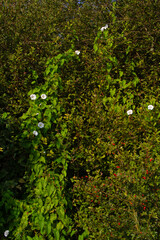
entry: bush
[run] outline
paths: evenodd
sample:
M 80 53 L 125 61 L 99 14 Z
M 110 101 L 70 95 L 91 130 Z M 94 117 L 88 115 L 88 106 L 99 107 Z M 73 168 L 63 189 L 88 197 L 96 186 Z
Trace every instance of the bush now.
M 76 238 L 83 239 L 135 239 L 159 239 L 159 189 L 159 125 L 159 99 L 158 76 L 159 69 L 158 60 L 159 52 L 156 38 L 153 31 L 141 31 L 137 25 L 130 21 L 130 17 L 138 11 L 136 0 L 130 6 L 129 1 L 125 1 L 123 6 L 119 3 L 113 5 L 113 9 L 106 14 L 110 20 L 104 31 L 98 31 L 93 46 L 94 52 L 90 44 L 86 46 L 75 48 L 74 41 L 70 42 L 72 49 L 47 60 L 46 69 L 41 80 L 38 62 L 35 63 L 36 71 L 32 70 L 34 79 L 38 86 L 27 94 L 32 98 L 26 101 L 21 113 L 28 110 L 20 119 L 21 114 L 17 112 L 14 119 L 7 113 L 8 117 L 3 113 L 6 108 L 2 109 L 3 118 L 14 123 L 18 118 L 20 133 L 14 128 L 9 126 L 3 136 L 15 136 L 16 155 L 25 166 L 25 174 L 23 169 L 21 181 L 15 178 L 14 183 L 22 188 L 22 199 L 14 189 L 7 191 L 3 187 L 1 209 L 10 204 L 14 210 L 9 209 L 9 219 L 5 220 L 3 210 L 1 230 L 10 225 L 11 230 L 10 239 L 54 239 Z M 5 147 L 6 140 L 2 138 L 2 146 L 5 156 L 8 157 Z M 61 50 L 68 48 L 69 35 L 63 41 L 67 43 Z M 30 50 L 34 58 L 35 50 L 33 45 Z M 18 56 L 23 55 L 18 44 Z M 42 62 L 43 67 L 47 55 L 46 51 Z M 74 50 L 81 50 L 77 58 Z M 132 42 L 133 29 L 137 30 Z M 59 50 L 59 45 L 56 50 L 51 53 L 56 54 Z M 147 0 L 146 7 L 150 6 L 151 2 Z M 153 21 L 158 26 L 155 14 Z M 147 7 L 142 16 L 146 17 Z M 150 50 L 150 45 L 154 44 L 154 49 Z M 12 64 L 17 59 L 12 56 Z M 46 94 L 47 98 L 43 98 L 41 94 Z M 5 90 L 6 80 L 3 78 Z M 15 214 L 19 217 L 14 221 Z M 1 73 L 6 72 L 1 67 Z M 19 185 L 24 181 L 24 186 Z M 118 21 L 122 16 L 122 22 Z M 24 153 L 23 157 L 18 153 Z M 4 120 L 1 125 L 5 126 Z M 151 37 L 147 38 L 149 32 Z M 143 21 L 139 21 L 141 26 Z M 142 41 L 137 40 L 141 37 Z

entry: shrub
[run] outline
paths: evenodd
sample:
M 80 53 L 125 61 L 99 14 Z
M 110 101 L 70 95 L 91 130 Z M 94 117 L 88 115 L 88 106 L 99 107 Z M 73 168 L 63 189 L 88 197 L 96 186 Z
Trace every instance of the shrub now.
M 37 87 L 28 93 L 31 97 L 29 111 L 17 120 L 21 124 L 22 136 L 16 132 L 16 146 L 20 153 L 25 149 L 23 161 L 25 169 L 23 196 L 19 203 L 15 191 L 6 191 L 8 198 L 7 207 L 10 203 L 16 211 L 10 211 L 11 218 L 7 220 L 2 216 L 2 228 L 11 222 L 11 237 L 18 239 L 54 239 L 76 238 L 103 239 L 159 239 L 159 223 L 157 219 L 159 214 L 159 190 L 159 151 L 158 147 L 159 141 L 159 102 L 158 77 L 159 67 L 157 62 L 158 56 L 158 46 L 153 31 L 148 39 L 145 30 L 140 33 L 138 26 L 129 21 L 130 17 L 136 8 L 136 1 L 133 1 L 133 5 L 125 7 L 130 10 L 123 13 L 123 24 L 119 23 L 117 15 L 124 11 L 120 3 L 108 13 L 111 21 L 103 32 L 100 28 L 93 46 L 94 51 L 89 50 L 91 46 L 77 48 L 80 52 L 79 57 L 73 59 L 75 49 L 73 40 L 73 49 L 48 60 L 48 66 L 42 79 L 37 71 L 38 67 L 36 62 L 36 72 L 32 68 L 33 77 L 36 82 L 40 81 Z M 134 37 L 134 45 L 131 38 L 135 27 L 138 33 Z M 18 56 L 23 56 L 21 49 L 18 44 Z M 6 200 L 5 194 L 1 206 L 2 209 Z M 68 48 L 68 35 L 64 49 Z M 17 57 L 11 56 L 12 64 Z M 17 221 L 12 221 L 17 212 Z M 153 43 L 155 49 L 149 50 Z M 30 50 L 35 54 L 33 45 Z M 139 41 L 139 34 L 144 39 Z M 59 51 L 59 47 L 55 50 L 54 54 Z M 5 139 L 1 147 L 5 147 Z M 154 21 L 159 26 L 155 16 Z M 151 2 L 147 1 L 147 8 Z M 16 200 L 11 198 L 15 194 Z M 80 236 L 82 230 L 86 231 Z M 142 17 L 146 16 L 145 10 Z M 1 73 L 6 72 L 1 68 Z M 27 110 L 28 103 L 25 106 Z

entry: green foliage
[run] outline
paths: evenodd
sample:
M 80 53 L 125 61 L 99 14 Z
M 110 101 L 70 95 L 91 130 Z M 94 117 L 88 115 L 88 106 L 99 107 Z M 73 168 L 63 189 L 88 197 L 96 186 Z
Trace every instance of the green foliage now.
M 56 65 L 56 61 L 61 59 L 62 55 L 59 55 L 55 58 L 47 62 L 47 66 L 45 74 L 46 78 L 45 84 L 40 88 L 36 88 L 28 93 L 31 98 L 30 107 L 26 113 L 22 117 L 23 121 L 22 126 L 23 131 L 22 136 L 22 145 L 30 151 L 25 178 L 27 183 L 27 189 L 28 195 L 21 207 L 22 215 L 20 223 L 13 233 L 15 239 L 24 239 L 32 237 L 33 240 L 40 237 L 44 239 L 47 237 L 51 239 L 65 239 L 71 232 L 71 219 L 65 214 L 67 205 L 67 201 L 64 195 L 65 183 L 67 173 L 67 165 L 68 167 L 67 159 L 71 159 L 63 146 L 63 142 L 67 135 L 67 129 L 65 124 L 61 125 L 59 121 L 62 114 L 63 110 L 58 101 L 57 93 L 61 83 L 61 79 L 58 75 L 58 65 Z M 64 55 L 60 66 L 71 56 L 76 55 L 69 51 Z
M 141 115 L 146 116 L 146 119 L 150 119 L 150 115 L 143 106 L 143 110 L 133 118 L 129 117 L 128 121 L 124 121 L 125 116 L 123 116 L 123 112 L 121 111 L 122 117 L 115 113 L 117 117 L 115 115 L 109 120 L 113 121 L 113 129 L 112 137 L 105 144 L 105 149 L 109 149 L 107 150 L 103 159 L 103 166 L 94 177 L 87 175 L 79 181 L 79 177 L 74 177 L 73 204 L 79 209 L 75 216 L 75 220 L 78 227 L 87 226 L 90 233 L 89 235 L 89 239 L 106 239 L 106 236 L 111 236 L 115 239 L 139 239 L 143 238 L 158 239 L 159 224 L 158 220 L 159 212 L 159 189 L 159 155 L 158 146 L 160 141 L 158 132 L 156 128 L 150 126 L 151 122 L 149 121 L 142 139 L 138 139 L 139 131 L 141 131 L 143 122 Z M 105 165 L 108 163 L 109 169 L 106 175 Z M 159 110 L 157 109 L 154 120 L 158 118 L 156 116 Z M 139 146 L 136 145 L 138 141 Z
M 79 8 L 77 3 L 73 0 L 64 2 L 60 0 L 52 1 L 46 1 L 44 0 L 38 3 L 36 0 L 30 2 L 23 0 L 18 0 L 16 3 L 12 0 L 5 0 L 1 6 L 0 10 L 1 22 L 0 40 L 1 54 L 0 59 L 1 63 L 0 72 L 0 81 L 1 85 L 0 92 L 0 106 L 4 111 L 11 112 L 15 121 L 25 112 L 28 107 L 28 101 L 26 100 L 28 91 L 32 88 L 31 84 L 35 85 L 44 83 L 44 78 L 45 64 L 48 58 L 55 56 L 68 50 L 72 44 L 78 48 L 82 45 L 88 46 L 92 49 L 92 43 L 96 35 L 98 26 L 107 19 L 105 7 L 106 1 L 103 4 L 98 2 L 98 11 L 96 11 L 92 5 L 94 1 L 88 1 L 88 4 L 83 5 L 83 8 Z M 86 39 L 86 31 L 89 31 L 90 36 Z M 95 15 L 97 16 L 96 21 L 94 21 Z
M 26 166 L 26 170 L 24 178 L 26 185 L 26 191 L 27 195 L 25 199 L 19 202 L 18 207 L 19 218 L 11 224 L 12 233 L 10 234 L 10 238 L 19 239 L 46 239 L 47 236 L 50 239 L 69 239 L 69 236 L 73 236 L 76 231 L 72 229 L 72 219 L 67 215 L 66 210 L 68 207 L 68 200 L 65 193 L 66 189 L 68 160 L 70 159 L 68 152 L 63 145 L 68 133 L 66 124 L 61 121 L 64 110 L 58 100 L 58 96 L 57 94 L 61 86 L 61 79 L 58 73 L 59 69 L 59 66 L 62 67 L 64 63 L 69 61 L 71 57 L 76 57 L 75 53 L 71 50 L 62 55 L 61 54 L 47 62 L 47 67 L 45 73 L 46 80 L 44 85 L 29 92 L 30 99 L 30 107 L 26 113 L 22 115 L 21 120 L 22 120 L 21 129 L 22 129 L 20 141 L 22 147 L 27 149 L 29 156 Z M 10 197 L 7 201 L 6 206 L 12 207 L 14 200 L 11 206 Z M 9 225 L 13 217 L 10 213 L 10 219 L 7 220 Z M 1 204 L 4 205 L 5 195 Z M 83 239 L 84 235 L 83 233 L 79 238 Z M 6 117 L 5 113 L 2 117 Z
M 61 1 L 55 3 L 55 18 L 52 13 L 53 7 L 52 3 L 43 1 L 40 7 L 36 1 L 26 7 L 23 2 L 10 7 L 4 4 L 4 14 L 0 14 L 4 24 L 2 33 L 1 44 L 8 47 L 8 51 L 3 51 L 1 71 L 2 83 L 1 129 L 0 147 L 3 170 L 1 172 L 1 191 L 2 199 L 0 203 L 1 213 L 1 233 L 10 228 L 9 239 L 145 239 L 159 239 L 159 161 L 159 108 L 159 52 L 158 37 L 159 21 L 157 21 L 157 11 L 159 7 L 156 1 L 129 1 L 117 2 L 112 5 L 107 2 L 99 3 L 87 0 L 79 8 L 75 1 L 67 1 L 69 12 Z M 17 167 L 10 179 L 8 175 L 11 171 L 13 161 Z M 63 23 L 60 28 L 61 38 L 57 36 L 59 23 Z M 24 12 L 26 13 L 21 24 L 19 20 Z M 78 57 L 75 52 L 75 48 L 81 52 Z M 27 29 L 24 34 L 20 34 L 23 28 Z M 5 38 L 5 29 L 7 29 L 8 38 Z M 99 29 L 107 24 L 106 30 Z M 12 86 L 7 94 L 7 86 Z M 152 111 L 147 107 L 152 104 Z M 13 37 L 16 28 L 18 33 Z M 15 18 L 15 25 L 11 24 Z M 11 39 L 14 39 L 11 47 Z M 24 71 L 26 78 L 22 75 Z

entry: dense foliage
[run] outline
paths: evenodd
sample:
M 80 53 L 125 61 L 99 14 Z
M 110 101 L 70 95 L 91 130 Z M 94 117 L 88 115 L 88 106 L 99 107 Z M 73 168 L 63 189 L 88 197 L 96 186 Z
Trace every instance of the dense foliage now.
M 159 187 L 160 183 L 159 126 L 160 109 L 159 98 L 159 57 L 160 23 L 159 19 L 160 7 L 157 1 L 148 1 L 127 0 L 111 3 L 107 1 L 35 1 L 31 3 L 27 1 L 3 1 L 0 16 L 1 20 L 0 39 L 1 53 L 0 82 L 0 115 L 0 148 L 1 153 L 0 190 L 1 197 L 0 208 L 0 231 L 2 240 L 5 234 L 10 239 L 72 239 L 159 239 L 160 225 L 159 218 L 160 214 L 159 207 L 160 198 Z

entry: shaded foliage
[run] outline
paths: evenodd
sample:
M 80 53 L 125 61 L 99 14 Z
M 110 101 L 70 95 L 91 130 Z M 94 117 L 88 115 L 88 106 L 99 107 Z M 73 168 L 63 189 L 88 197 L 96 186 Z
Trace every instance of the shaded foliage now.
M 44 208 L 46 208 L 45 195 L 48 191 L 39 187 L 38 182 L 46 181 L 49 189 L 50 183 L 48 175 L 53 162 L 59 157 L 60 152 L 67 151 L 70 157 L 68 164 L 66 182 L 63 187 L 63 192 L 68 203 L 67 215 L 73 220 L 77 238 L 85 229 L 89 230 L 89 239 L 117 239 L 159 239 L 159 203 L 159 79 L 159 23 L 159 6 L 158 1 L 146 1 L 126 0 L 113 3 L 106 1 L 83 1 L 84 4 L 69 0 L 71 1 L 34 1 L 30 3 L 25 1 L 5 1 L 1 8 L 0 18 L 2 23 L 0 31 L 0 44 L 2 51 L 0 73 L 0 94 L 1 132 L 0 145 L 3 149 L 1 156 L 1 193 L 2 197 L 1 206 L 2 212 L 1 230 L 7 227 L 17 213 L 17 221 L 27 217 L 27 211 L 31 211 L 31 205 L 37 201 L 34 197 L 35 192 L 30 175 L 32 171 L 32 160 L 28 153 L 31 149 L 29 138 L 23 142 L 20 126 L 25 121 L 20 117 L 28 110 L 29 104 L 28 93 L 33 87 L 37 87 L 35 91 L 46 90 L 55 97 L 53 105 L 57 103 L 57 110 L 61 105 L 64 109 L 58 116 L 58 120 L 53 125 L 49 136 L 44 135 L 39 143 L 39 147 L 33 144 L 36 149 L 31 153 L 48 151 L 46 167 L 39 181 L 35 175 L 36 189 L 41 189 L 41 194 L 44 199 Z M 50 71 L 54 73 L 51 81 L 61 79 L 61 86 L 54 96 L 55 85 L 51 84 L 50 88 L 43 89 L 47 81 L 45 73 L 47 58 L 50 63 Z M 41 210 L 37 207 L 32 218 L 33 225 L 20 225 L 24 230 L 27 226 L 27 235 L 33 237 L 31 233 L 36 223 L 36 212 Z M 75 50 L 81 50 L 78 58 L 67 58 L 66 51 L 71 48 L 72 56 Z M 66 139 L 59 130 L 62 126 L 67 128 Z M 40 231 L 43 236 L 51 233 L 49 228 L 44 235 L 42 226 L 35 231 Z M 35 115 L 27 123 L 31 128 L 35 121 Z M 61 150 L 57 150 L 57 137 L 63 146 Z M 129 109 L 133 110 L 133 116 L 126 115 Z M 108 28 L 102 32 L 100 28 L 108 24 Z M 152 111 L 146 108 L 151 104 L 155 107 Z M 53 109 L 48 108 L 45 118 L 50 117 L 49 110 Z M 6 221 L 4 217 L 7 211 L 9 216 Z M 61 170 L 57 170 L 57 174 L 61 175 Z M 43 113 L 38 120 L 42 121 Z M 18 225 L 16 221 L 12 227 Z M 57 190 L 57 194 L 61 193 Z

